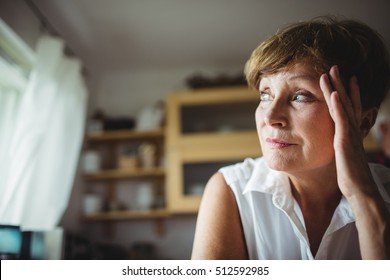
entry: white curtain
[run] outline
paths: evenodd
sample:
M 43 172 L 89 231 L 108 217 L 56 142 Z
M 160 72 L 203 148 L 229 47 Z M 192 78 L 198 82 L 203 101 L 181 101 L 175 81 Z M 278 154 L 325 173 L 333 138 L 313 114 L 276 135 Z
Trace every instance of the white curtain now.
M 80 62 L 75 59 L 66 58 L 63 54 L 63 43 L 60 39 L 44 36 L 39 41 L 37 45 L 35 64 L 29 77 L 25 90 L 15 94 L 3 91 L 0 95 L 4 100 L 0 100 L 0 138 L 4 137 L 4 141 L 0 142 L 0 223 L 18 225 L 24 229 L 37 230 L 50 230 L 57 226 L 67 206 L 77 167 L 84 131 L 87 96 L 87 91 L 82 77 L 80 73 Z

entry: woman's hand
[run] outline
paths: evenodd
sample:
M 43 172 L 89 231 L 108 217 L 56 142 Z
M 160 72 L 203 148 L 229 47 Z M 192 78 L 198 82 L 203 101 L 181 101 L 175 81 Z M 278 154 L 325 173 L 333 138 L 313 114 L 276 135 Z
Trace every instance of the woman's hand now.
M 352 77 L 349 82 L 349 97 L 347 91 L 344 86 L 337 66 L 334 66 L 330 69 L 329 74 L 323 74 L 320 78 L 320 86 L 322 90 L 332 118 L 335 124 L 334 148 L 338 185 L 342 193 L 348 201 L 356 218 L 356 226 L 358 231 L 361 254 L 363 259 L 385 259 L 390 257 L 390 238 L 389 236 L 390 216 L 385 207 L 376 185 L 373 179 L 365 156 L 365 152 L 363 146 L 363 140 L 375 120 L 376 114 L 376 109 L 362 110 L 360 98 L 360 92 L 356 77 Z
M 349 82 L 349 97 L 342 81 L 337 66 L 333 66 L 330 70 L 329 75 L 323 74 L 320 79 L 320 86 L 322 90 L 332 118 L 335 124 L 335 129 L 334 144 L 337 173 L 337 177 L 340 190 L 347 199 L 352 198 L 357 195 L 370 195 L 377 192 L 376 186 L 372 178 L 370 170 L 367 163 L 363 146 L 363 139 L 368 130 L 362 127 L 362 122 L 367 113 L 362 111 L 360 99 L 360 93 L 356 77 L 352 77 Z

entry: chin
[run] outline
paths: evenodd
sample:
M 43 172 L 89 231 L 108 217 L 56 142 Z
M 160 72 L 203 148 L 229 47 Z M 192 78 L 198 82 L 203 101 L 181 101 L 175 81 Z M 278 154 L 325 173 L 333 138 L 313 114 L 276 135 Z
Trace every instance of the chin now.
M 268 167 L 271 169 L 278 171 L 289 171 L 293 170 L 297 168 L 298 164 L 296 161 L 296 160 L 279 157 L 269 157 L 265 156 L 265 159 Z
M 301 158 L 293 157 L 283 157 L 274 155 L 270 156 L 264 155 L 264 157 L 268 167 L 273 170 L 278 171 L 289 173 L 308 171 L 320 170 L 320 169 L 333 171 L 335 168 L 335 162 L 334 157 L 319 160 L 314 158 L 311 160 L 304 160 L 300 157 Z

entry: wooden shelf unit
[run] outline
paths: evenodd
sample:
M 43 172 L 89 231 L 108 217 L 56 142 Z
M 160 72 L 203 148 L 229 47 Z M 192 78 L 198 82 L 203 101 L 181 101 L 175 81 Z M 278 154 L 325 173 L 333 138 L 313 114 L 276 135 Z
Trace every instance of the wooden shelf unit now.
M 109 150 L 111 164 L 110 168 L 105 168 L 101 170 L 92 172 L 84 172 L 83 177 L 84 181 L 89 183 L 102 182 L 107 189 L 106 199 L 113 199 L 116 195 L 116 182 L 126 180 L 150 180 L 165 194 L 164 184 L 165 172 L 163 167 L 159 166 L 160 160 L 163 155 L 165 132 L 164 128 L 144 131 L 130 130 L 107 131 L 96 133 L 90 133 L 85 135 L 85 146 L 96 147 Z M 118 160 L 115 150 L 120 144 L 127 144 L 142 143 L 144 142 L 152 143 L 156 145 L 156 166 L 152 167 L 138 167 L 131 169 L 118 168 L 112 165 Z M 164 207 L 163 209 L 137 210 L 123 210 L 81 214 L 82 219 L 86 221 L 109 221 L 146 218 L 159 218 L 168 217 L 168 211 Z

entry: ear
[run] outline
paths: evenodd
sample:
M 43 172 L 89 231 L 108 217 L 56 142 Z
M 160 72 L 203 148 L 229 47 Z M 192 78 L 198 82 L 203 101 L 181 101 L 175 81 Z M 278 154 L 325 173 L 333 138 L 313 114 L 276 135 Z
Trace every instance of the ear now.
M 365 138 L 368 134 L 370 130 L 374 124 L 378 113 L 378 108 L 374 107 L 367 109 L 362 112 L 362 116 L 360 128 L 362 138 Z

